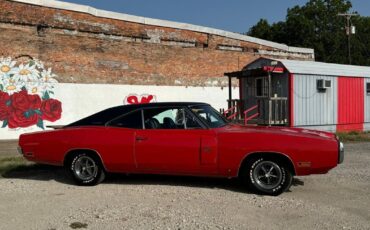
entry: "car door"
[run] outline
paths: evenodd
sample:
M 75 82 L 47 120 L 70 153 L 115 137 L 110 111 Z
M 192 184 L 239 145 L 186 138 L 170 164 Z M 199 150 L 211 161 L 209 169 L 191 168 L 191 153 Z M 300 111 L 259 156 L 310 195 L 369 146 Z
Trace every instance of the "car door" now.
M 135 155 L 137 164 L 139 170 L 145 171 L 186 174 L 212 174 L 216 173 L 217 157 L 216 139 L 212 130 L 205 129 L 199 121 L 194 118 L 186 120 L 186 117 L 191 115 L 189 111 L 182 107 L 164 107 L 160 108 L 148 108 L 143 110 L 144 122 L 145 129 L 141 130 L 137 130 L 136 135 Z
M 95 145 L 100 146 L 104 151 L 104 159 L 103 159 L 105 167 L 111 172 L 133 172 L 137 170 L 137 166 L 134 153 L 135 147 L 135 142 L 136 130 L 139 130 L 143 128 L 142 116 L 142 112 L 139 108 L 139 110 L 135 110 L 117 117 L 106 124 L 106 130 L 104 133 L 100 133 L 98 141 Z

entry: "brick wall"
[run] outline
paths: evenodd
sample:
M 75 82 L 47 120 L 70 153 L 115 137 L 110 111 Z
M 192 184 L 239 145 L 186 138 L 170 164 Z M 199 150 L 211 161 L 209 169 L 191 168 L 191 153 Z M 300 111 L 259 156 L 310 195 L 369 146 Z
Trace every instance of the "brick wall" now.
M 48 66 L 52 67 L 54 72 L 59 76 L 58 81 L 62 83 L 100 83 L 146 85 L 215 86 L 227 86 L 227 79 L 222 75 L 227 72 L 240 70 L 243 66 L 261 56 L 261 52 L 270 57 L 312 60 L 313 55 L 300 53 L 287 52 L 271 47 L 255 43 L 234 39 L 212 34 L 160 26 L 149 25 L 114 19 L 98 17 L 85 13 L 46 7 L 12 1 L 0 0 L 0 56 L 8 56 L 12 57 L 27 56 L 41 60 Z

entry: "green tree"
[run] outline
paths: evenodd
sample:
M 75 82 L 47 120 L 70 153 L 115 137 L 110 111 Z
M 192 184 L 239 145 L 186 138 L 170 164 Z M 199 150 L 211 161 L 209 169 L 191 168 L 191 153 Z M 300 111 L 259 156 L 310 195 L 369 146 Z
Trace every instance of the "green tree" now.
M 260 38 L 274 41 L 292 46 L 307 47 L 315 48 L 316 61 L 320 61 L 338 63 L 348 63 L 347 46 L 347 37 L 345 31 L 345 19 L 338 16 L 338 13 L 350 12 L 352 5 L 350 1 L 342 0 L 310 0 L 303 6 L 296 6 L 287 10 L 286 20 L 270 25 L 267 20 L 262 19 L 248 31 L 248 35 Z M 357 34 L 352 36 L 352 40 L 351 44 L 353 60 L 353 64 L 370 65 L 369 47 L 370 35 L 369 31 L 370 21 L 368 17 L 355 17 L 352 22 L 357 26 Z
M 253 34 L 254 37 L 261 38 L 268 40 L 273 40 L 275 39 L 271 36 L 273 35 L 271 30 L 272 28 L 266 19 L 260 19 L 260 21 L 254 26 L 249 30 L 248 34 Z
M 352 36 L 351 46 L 352 50 L 352 55 L 353 63 L 360 65 L 365 65 L 370 66 L 370 17 L 358 17 L 353 20 L 354 25 L 356 25 L 357 31 L 355 36 Z

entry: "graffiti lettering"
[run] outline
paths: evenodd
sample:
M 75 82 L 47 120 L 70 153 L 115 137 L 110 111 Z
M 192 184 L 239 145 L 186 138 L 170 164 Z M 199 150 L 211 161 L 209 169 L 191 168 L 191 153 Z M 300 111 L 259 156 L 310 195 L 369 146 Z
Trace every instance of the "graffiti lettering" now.
M 130 94 L 125 98 L 124 103 L 125 105 L 136 104 L 145 104 L 149 103 L 156 102 L 156 96 L 148 94 L 139 95 L 135 94 Z

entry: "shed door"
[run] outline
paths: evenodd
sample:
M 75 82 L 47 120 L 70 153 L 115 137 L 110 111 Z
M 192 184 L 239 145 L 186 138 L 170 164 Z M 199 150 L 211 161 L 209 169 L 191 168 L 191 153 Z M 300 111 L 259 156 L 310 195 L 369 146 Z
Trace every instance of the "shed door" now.
M 365 94 L 364 89 L 364 79 L 357 77 L 338 77 L 338 118 L 337 131 L 363 131 L 364 117 L 364 98 Z

